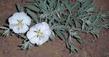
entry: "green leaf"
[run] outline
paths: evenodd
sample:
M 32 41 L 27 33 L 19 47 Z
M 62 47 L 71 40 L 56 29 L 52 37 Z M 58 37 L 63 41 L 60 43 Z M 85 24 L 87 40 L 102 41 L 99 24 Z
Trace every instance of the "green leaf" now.
M 29 41 L 25 40 L 24 41 L 20 46 L 22 48 L 20 49 L 27 50 L 31 47 L 32 47 L 32 45 Z
M 76 48 L 72 43 L 70 46 L 70 52 L 73 53 L 78 52 L 78 48 Z
M 74 35 L 75 38 L 81 45 L 83 42 L 80 36 L 78 35 Z
M 38 18 L 35 12 L 32 11 L 28 9 L 26 9 L 28 14 L 31 16 L 33 23 L 37 23 L 38 22 Z
M 105 28 L 109 28 L 109 25 L 106 23 L 102 22 L 105 16 L 108 16 L 106 15 L 102 15 L 106 13 L 102 13 L 102 11 L 97 10 L 95 4 L 94 6 L 93 0 L 78 0 L 74 3 L 71 3 L 70 0 L 34 0 L 30 3 L 28 3 L 23 7 L 26 8 L 28 15 L 30 15 L 32 19 L 34 22 L 34 23 L 43 22 L 47 22 L 49 25 L 52 31 L 54 32 L 50 38 L 55 36 L 53 36 L 53 35 L 57 36 L 62 39 L 65 43 L 67 47 L 71 52 L 79 50 L 74 46 L 74 44 L 70 42 L 68 35 L 70 33 L 69 37 L 70 36 L 72 36 L 72 38 L 76 39 L 81 45 L 82 41 L 82 40 L 80 36 L 79 35 L 80 32 L 84 32 L 93 34 L 94 36 L 98 37 L 98 35 L 101 29 L 105 27 Z M 33 24 L 33 22 L 31 23 Z
M 6 27 L 0 27 L 1 30 L 4 30 L 2 31 L 0 36 L 10 36 L 11 33 L 10 28 Z
M 23 6 L 35 12 L 39 12 L 41 10 L 33 4 L 28 4 Z
M 16 4 L 16 8 L 18 12 L 20 12 L 24 11 L 24 9 L 20 4 Z
M 69 31 L 70 35 L 74 38 L 81 44 L 84 42 L 82 40 L 78 33 L 80 32 L 73 31 Z
M 64 35 L 62 33 L 62 31 L 61 33 L 58 29 L 56 32 L 55 30 L 56 35 L 61 39 L 65 39 Z
M 50 40 L 53 40 L 56 36 L 54 32 L 55 31 L 52 31 L 50 36 Z
M 72 4 L 69 0 L 65 0 L 63 1 L 62 1 L 65 5 L 68 10 L 71 11 L 73 7 L 73 2 Z

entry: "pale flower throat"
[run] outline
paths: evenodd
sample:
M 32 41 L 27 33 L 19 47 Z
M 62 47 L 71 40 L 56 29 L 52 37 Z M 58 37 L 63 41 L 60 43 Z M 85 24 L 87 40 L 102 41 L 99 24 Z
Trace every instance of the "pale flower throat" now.
M 37 34 L 35 35 L 40 38 L 43 34 L 43 32 L 39 29 L 38 31 L 33 31 Z
M 18 26 L 18 30 L 22 28 L 23 28 L 23 22 L 22 24 L 23 20 L 17 20 L 18 22 L 16 25 Z

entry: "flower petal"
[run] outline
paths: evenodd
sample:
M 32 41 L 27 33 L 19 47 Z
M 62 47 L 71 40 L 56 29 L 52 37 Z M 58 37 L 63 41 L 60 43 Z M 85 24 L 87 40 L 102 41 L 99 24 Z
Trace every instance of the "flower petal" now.
M 37 45 L 41 45 L 48 41 L 49 40 L 49 36 L 46 36 L 42 38 L 39 38 L 39 42 L 38 40 Z
M 19 27 L 12 24 L 8 26 L 16 33 L 24 33 L 29 29 L 27 25 L 23 25 L 22 29 L 21 27 L 20 29 Z
M 41 22 L 43 23 L 39 23 L 31 27 L 29 31 L 27 33 L 27 37 L 30 41 L 31 43 L 35 44 L 36 42 L 37 45 L 41 45 L 45 43 L 47 41 L 48 41 L 51 34 L 51 29 L 50 29 L 48 24 L 45 22 Z M 39 29 L 42 34 L 41 36 L 37 36 L 38 34 L 38 33 L 34 31 L 39 31 Z
M 26 33 L 24 32 L 28 31 L 29 28 L 27 27 L 30 25 L 31 21 L 30 17 L 25 13 L 23 12 L 17 12 L 13 14 L 8 20 L 10 29 L 11 29 L 16 33 Z M 19 25 L 22 26 L 23 26 L 23 27 L 19 29 L 18 25 L 19 27 Z
M 17 22 L 17 20 L 23 20 L 23 23 L 29 25 L 30 25 L 31 21 L 31 19 L 26 13 L 22 12 L 17 12 L 15 13 L 10 17 L 8 21 L 9 21 L 9 24 L 16 24 Z
M 28 40 L 33 44 L 37 44 L 39 40 L 39 38 L 34 37 L 31 39 Z
M 28 31 L 26 35 L 27 35 L 28 39 L 33 39 L 31 38 L 35 37 L 35 32 L 33 31 Z

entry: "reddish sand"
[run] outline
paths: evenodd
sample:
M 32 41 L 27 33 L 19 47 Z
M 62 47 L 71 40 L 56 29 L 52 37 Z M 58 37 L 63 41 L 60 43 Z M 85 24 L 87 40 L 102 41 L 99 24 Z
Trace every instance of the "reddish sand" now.
M 81 36 L 85 41 L 85 43 L 81 45 L 78 45 L 78 43 L 76 43 L 78 48 L 80 49 L 78 53 L 70 54 L 69 53 L 67 49 L 65 48 L 65 44 L 62 42 L 64 41 L 62 41 L 57 38 L 53 41 L 50 41 L 41 46 L 37 47 L 33 47 L 26 52 L 27 51 L 21 51 L 17 46 L 21 43 L 21 39 L 16 37 L 17 36 L 12 36 L 4 38 L 2 37 L 0 37 L 0 57 L 109 57 L 109 31 L 108 29 L 103 29 L 100 34 L 100 38 L 96 39 L 92 36 L 89 34 L 82 33 Z M 0 0 L 0 26 L 4 24 L 5 24 L 5 22 L 10 15 L 16 11 L 15 7 L 15 3 L 18 3 L 16 2 L 20 3 L 22 1 L 20 0 Z M 109 10 L 109 5 L 108 7 L 109 0 L 95 0 L 98 7 L 102 7 L 105 10 Z

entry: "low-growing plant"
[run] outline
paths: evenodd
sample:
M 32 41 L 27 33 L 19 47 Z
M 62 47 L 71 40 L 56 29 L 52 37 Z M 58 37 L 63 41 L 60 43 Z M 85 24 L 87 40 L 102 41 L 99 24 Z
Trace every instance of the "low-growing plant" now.
M 108 17 L 108 11 L 104 11 L 100 10 L 102 9 L 98 10 L 93 2 L 93 0 L 75 0 L 72 4 L 71 0 L 32 0 L 30 1 L 29 1 L 23 4 L 24 5 L 17 4 L 17 8 L 18 12 L 24 12 L 28 14 L 31 18 L 32 20 L 31 25 L 34 25 L 42 22 L 46 22 L 49 26 L 51 30 L 50 40 L 51 38 L 51 40 L 55 38 L 61 38 L 59 39 L 63 40 L 70 52 L 77 52 L 78 50 L 78 48 L 76 48 L 73 41 L 71 40 L 73 39 L 77 40 L 78 43 L 82 44 L 83 42 L 81 36 L 80 38 L 80 33 L 86 32 L 84 33 L 89 33 L 98 38 L 99 36 L 100 31 L 104 28 L 109 28 L 109 21 L 107 17 Z M 30 42 L 25 34 L 15 34 L 19 36 L 24 40 L 20 46 L 23 49 L 27 49 L 31 47 L 32 46 L 31 42 Z M 7 36 L 13 31 L 9 31 L 12 29 L 4 27 L 0 27 L 2 29 L 4 29 L 3 35 L 7 35 Z

